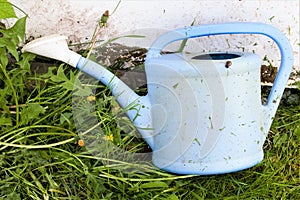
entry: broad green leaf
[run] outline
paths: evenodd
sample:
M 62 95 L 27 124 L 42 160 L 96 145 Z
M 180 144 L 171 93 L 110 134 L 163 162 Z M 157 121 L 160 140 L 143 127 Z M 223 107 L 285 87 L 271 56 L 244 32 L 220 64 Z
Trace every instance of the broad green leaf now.
M 54 70 L 55 72 L 56 68 L 55 66 L 51 67 L 48 67 L 48 69 L 47 73 L 40 75 L 41 78 L 46 79 L 51 78 L 51 77 L 55 76 L 53 72 Z
M 63 64 L 58 68 L 57 73 L 57 75 L 54 75 L 49 79 L 53 81 L 53 82 L 60 83 L 62 87 L 68 90 L 73 90 L 74 88 L 74 83 L 76 79 L 76 78 L 73 72 L 72 71 L 68 72 L 70 73 L 70 79 L 65 75 L 64 68 L 63 69 L 64 64 Z
M 178 198 L 174 193 L 170 195 L 167 200 L 178 200 Z
M 23 123 L 27 123 L 31 120 L 36 118 L 40 116 L 39 115 L 45 112 L 45 108 L 38 104 L 34 103 L 30 103 L 26 106 L 28 107 L 23 108 L 21 112 L 22 120 Z
M 6 55 L 6 49 L 3 47 L 1 47 L 1 40 L 0 42 L 0 65 L 1 65 L 5 68 L 7 66 L 8 62 L 8 57 Z
M 71 81 L 75 84 L 74 85 L 73 89 L 75 93 L 73 94 L 77 96 L 85 97 L 89 96 L 93 94 L 92 88 L 88 86 L 83 86 L 81 82 L 78 78 L 78 75 L 76 78 L 74 75 L 73 81 Z
M 17 18 L 16 14 L 15 13 L 11 3 L 10 3 L 6 0 L 0 0 L 0 19 L 11 18 Z
M 74 86 L 74 82 L 75 78 L 74 74 L 71 70 L 70 73 L 70 79 L 68 79 L 63 83 L 62 84 L 63 87 L 68 90 L 73 90 Z
M 62 113 L 60 117 L 60 124 L 64 124 L 62 123 L 67 122 L 69 125 L 70 123 L 70 118 L 72 117 L 72 113 Z
M 5 38 L 10 38 L 14 45 L 17 46 L 19 44 L 20 40 L 23 41 L 24 41 L 25 36 L 26 22 L 27 16 L 24 17 L 19 19 L 18 19 L 14 25 L 11 28 L 2 30 L 1 31 L 3 34 Z
M 33 54 L 25 52 L 25 54 L 24 52 L 21 56 L 21 60 L 18 62 L 17 63 L 20 67 L 21 69 L 25 69 L 27 71 L 31 70 L 30 69 L 30 61 L 33 61 L 36 56 L 37 55 Z
M 25 37 L 26 26 L 26 22 L 27 16 L 21 18 L 17 21 L 16 22 L 13 27 L 8 30 L 10 30 L 16 35 L 19 37 L 20 37 L 21 41 L 25 42 L 24 41 Z M 16 42 L 16 45 L 20 44 L 19 43 L 19 39 L 17 44 Z
M 93 92 L 91 88 L 89 87 L 76 87 L 77 90 L 74 94 L 74 95 L 82 97 L 87 97 L 93 94 Z
M 145 189 L 148 188 L 167 188 L 168 186 L 165 182 L 159 181 L 155 181 L 153 182 L 145 183 L 140 186 L 140 187 Z
M 3 47 L 5 47 L 8 51 L 8 52 L 12 54 L 17 61 L 19 60 L 19 56 L 17 50 L 16 51 L 16 46 L 12 41 L 7 38 L 0 38 L 0 48 Z M 1 53 L 0 55 L 2 55 Z
M 2 116 L 1 118 L 0 116 L 0 125 L 3 126 L 12 126 L 12 122 L 11 118 L 7 118 Z
M 52 76 L 50 79 L 54 82 L 58 83 L 68 81 L 68 78 L 65 76 L 63 66 L 62 64 L 61 66 L 59 66 L 57 73 L 57 75 Z

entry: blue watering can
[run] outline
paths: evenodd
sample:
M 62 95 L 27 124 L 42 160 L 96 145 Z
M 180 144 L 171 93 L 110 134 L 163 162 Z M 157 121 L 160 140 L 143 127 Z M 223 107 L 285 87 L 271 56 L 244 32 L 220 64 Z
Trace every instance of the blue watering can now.
M 97 63 L 85 58 L 69 49 L 66 41 L 67 37 L 58 35 L 47 36 L 33 41 L 24 46 L 22 52 L 29 52 L 66 62 L 99 80 L 104 84 L 108 85 L 122 108 L 134 103 L 138 105 L 138 109 L 128 110 L 127 115 L 133 122 L 153 151 L 152 161 L 154 165 L 166 171 L 181 174 L 197 174 L 202 175 L 228 173 L 245 169 L 255 165 L 263 160 L 263 144 L 266 138 L 293 65 L 293 56 L 292 49 L 287 38 L 277 29 L 269 25 L 258 23 L 223 23 L 188 27 L 168 32 L 156 39 L 148 51 L 145 64 L 148 92 L 147 96 L 139 96 L 112 73 Z M 221 34 L 258 34 L 267 36 L 275 41 L 281 52 L 281 64 L 266 104 L 261 103 L 260 69 L 262 60 L 258 55 L 252 53 L 236 52 L 220 52 L 193 54 L 176 53 L 162 55 L 161 52 L 165 46 L 175 41 L 193 38 Z

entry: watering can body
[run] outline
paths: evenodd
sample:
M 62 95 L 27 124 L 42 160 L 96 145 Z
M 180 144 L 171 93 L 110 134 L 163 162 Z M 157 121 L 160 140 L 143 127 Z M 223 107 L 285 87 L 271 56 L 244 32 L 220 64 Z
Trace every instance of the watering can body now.
M 156 39 L 148 51 L 145 64 L 148 92 L 146 96 L 138 96 L 119 79 L 100 65 L 77 54 L 67 49 L 66 44 L 62 53 L 58 54 L 55 50 L 62 46 L 62 37 L 59 41 L 53 42 L 46 48 L 36 43 L 28 44 L 23 50 L 63 61 L 89 74 L 108 86 L 123 108 L 133 103 L 139 106 L 135 109 L 128 110 L 127 114 L 134 123 L 145 140 L 153 150 L 153 164 L 164 170 L 181 174 L 218 174 L 238 171 L 255 165 L 263 159 L 263 144 L 265 140 L 292 68 L 293 60 L 293 53 L 288 40 L 281 32 L 271 26 L 259 23 L 225 23 L 189 27 L 168 32 Z M 255 54 L 235 52 L 231 53 L 225 52 L 220 52 L 204 54 L 184 54 L 178 53 L 161 55 L 162 48 L 175 41 L 218 34 L 261 34 L 273 39 L 278 46 L 281 54 L 281 65 L 266 104 L 262 105 L 261 101 L 260 80 L 260 74 L 261 58 Z
M 230 172 L 247 168 L 256 164 L 262 160 L 263 156 L 262 146 L 265 136 L 260 95 L 260 70 L 261 60 L 258 55 L 245 53 L 212 53 L 203 55 L 195 54 L 171 54 L 150 60 L 147 67 L 152 68 L 147 71 L 148 93 L 152 107 L 151 111 L 154 130 L 153 143 L 153 163 L 159 168 L 176 173 L 189 174 L 213 174 Z M 231 62 L 231 67 L 225 67 L 226 62 Z

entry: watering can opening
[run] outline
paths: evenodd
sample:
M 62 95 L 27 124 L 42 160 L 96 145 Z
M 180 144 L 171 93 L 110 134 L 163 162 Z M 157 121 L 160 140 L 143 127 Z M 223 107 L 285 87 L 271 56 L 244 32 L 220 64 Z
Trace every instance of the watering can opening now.
M 232 53 L 211 53 L 207 54 L 204 54 L 192 57 L 192 59 L 201 60 L 221 60 L 232 59 L 241 57 L 241 55 Z

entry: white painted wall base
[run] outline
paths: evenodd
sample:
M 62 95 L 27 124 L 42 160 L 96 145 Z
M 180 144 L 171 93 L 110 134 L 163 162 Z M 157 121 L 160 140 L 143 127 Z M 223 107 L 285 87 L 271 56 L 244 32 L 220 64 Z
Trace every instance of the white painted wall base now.
M 299 57 L 300 42 L 299 39 L 299 0 L 243 0 L 239 1 L 235 0 L 199 0 L 122 0 L 119 6 L 114 14 L 110 16 L 106 30 L 102 33 L 101 37 L 105 39 L 119 36 L 125 33 L 131 33 L 135 30 L 145 28 L 171 30 L 177 28 L 188 26 L 195 20 L 196 25 L 202 24 L 238 21 L 245 21 L 260 22 L 270 24 L 276 27 L 284 33 L 289 39 L 294 49 L 295 69 L 300 70 Z M 27 35 L 37 37 L 57 33 L 69 36 L 71 42 L 82 42 L 90 40 L 96 25 L 102 14 L 106 10 L 113 11 L 119 1 L 117 0 L 9 0 L 13 3 L 21 8 L 30 15 L 27 25 Z M 262 56 L 266 55 L 277 65 L 280 58 L 276 46 L 272 41 L 261 36 L 241 36 L 237 37 L 225 36 L 219 36 L 206 39 L 203 38 L 196 41 L 200 42 L 200 51 L 205 50 L 210 50 L 241 51 L 242 46 L 248 51 L 254 51 Z M 156 35 L 152 34 L 154 40 Z

